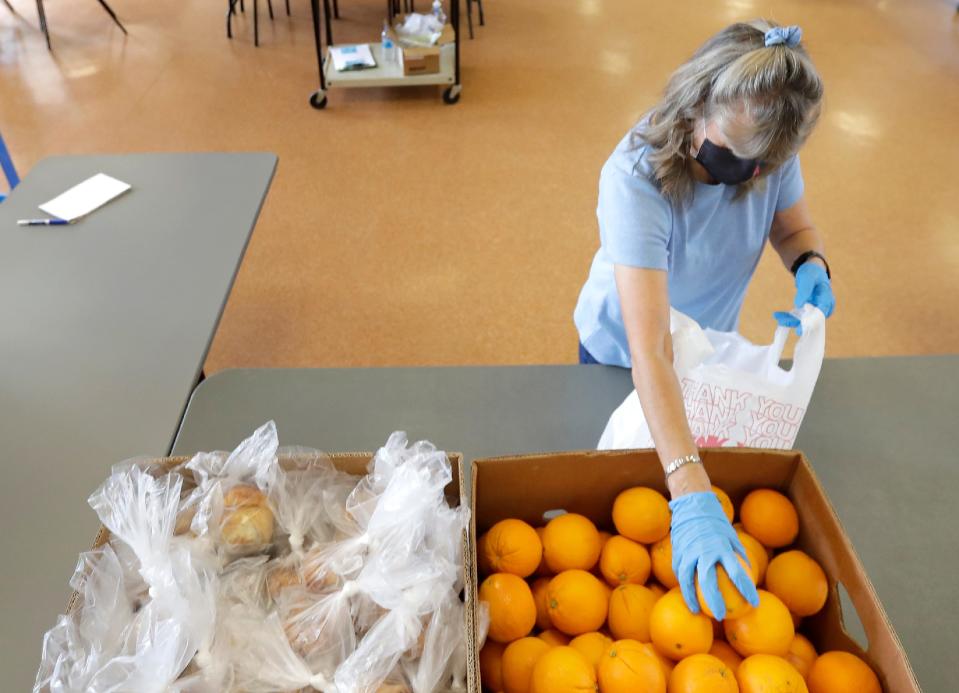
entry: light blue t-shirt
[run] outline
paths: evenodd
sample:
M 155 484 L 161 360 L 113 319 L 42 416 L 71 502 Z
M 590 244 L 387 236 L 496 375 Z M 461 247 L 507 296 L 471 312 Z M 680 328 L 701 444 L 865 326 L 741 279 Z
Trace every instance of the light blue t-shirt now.
M 650 148 L 640 139 L 633 144 L 630 135 L 624 137 L 601 171 L 597 212 L 601 243 L 573 314 L 582 343 L 593 357 L 603 364 L 632 367 L 614 276 L 613 264 L 668 271 L 669 304 L 706 327 L 724 331 L 736 330 L 745 292 L 766 244 L 775 212 L 789 208 L 801 199 L 804 187 L 798 157 L 794 157 L 765 178 L 765 182 L 738 200 L 733 200 L 737 187 L 696 182 L 693 199 L 682 205 L 671 204 L 657 189 L 646 156 Z

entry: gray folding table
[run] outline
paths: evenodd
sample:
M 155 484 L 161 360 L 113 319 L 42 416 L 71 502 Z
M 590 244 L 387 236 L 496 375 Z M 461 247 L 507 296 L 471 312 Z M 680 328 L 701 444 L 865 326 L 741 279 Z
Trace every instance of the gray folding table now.
M 951 435 L 959 408 L 959 356 L 827 360 L 796 445 L 808 455 L 839 514 L 903 642 L 923 689 L 932 693 L 956 690 L 959 609 L 955 600 L 954 578 L 958 568 L 955 499 L 959 477 Z M 466 459 L 525 452 L 594 448 L 610 413 L 632 388 L 628 371 L 597 366 L 458 368 L 234 370 L 220 373 L 202 383 L 192 398 L 174 447 L 174 454 L 189 454 L 199 450 L 230 449 L 269 418 L 277 422 L 281 444 L 313 446 L 330 451 L 371 450 L 383 444 L 391 431 L 405 428 L 413 439 L 425 437 L 445 449 L 464 452 Z
M 4 606 L 0 627 L 0 667 L 3 691 L 30 691 L 39 660 L 41 636 L 63 610 L 70 592 L 67 583 L 80 549 L 90 546 L 98 521 L 84 501 L 117 461 L 139 454 L 163 455 L 170 449 L 275 170 L 276 156 L 267 153 L 58 156 L 40 161 L 0 207 L 0 526 L 0 597 Z M 15 220 L 43 216 L 37 206 L 100 171 L 131 184 L 133 189 L 71 226 L 18 227 Z

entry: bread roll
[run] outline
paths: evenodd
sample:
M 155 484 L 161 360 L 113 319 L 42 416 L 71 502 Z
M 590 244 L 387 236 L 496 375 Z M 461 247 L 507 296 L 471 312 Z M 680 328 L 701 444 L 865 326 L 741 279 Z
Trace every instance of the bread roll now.
M 285 588 L 303 584 L 303 580 L 298 570 L 290 566 L 280 566 L 272 569 L 267 576 L 267 588 L 270 598 L 275 601 L 281 591 Z
M 267 501 L 266 496 L 256 487 L 248 485 L 236 485 L 224 494 L 224 506 L 227 508 L 237 508 L 259 506 L 267 506 Z
M 222 541 L 229 547 L 233 549 L 241 549 L 266 545 L 272 541 L 274 526 L 274 520 L 273 513 L 264 505 L 255 505 L 246 507 L 240 507 L 225 514 L 221 530 Z

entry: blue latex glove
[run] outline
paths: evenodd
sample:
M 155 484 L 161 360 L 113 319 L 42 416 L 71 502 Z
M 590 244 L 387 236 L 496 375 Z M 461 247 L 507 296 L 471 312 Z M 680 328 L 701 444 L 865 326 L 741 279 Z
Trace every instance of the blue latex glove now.
M 673 556 L 673 568 L 688 608 L 694 613 L 700 612 L 696 591 L 696 576 L 698 572 L 700 585 L 708 607 L 718 621 L 725 619 L 726 607 L 717 585 L 716 565 L 721 564 L 740 593 L 754 607 L 759 605 L 758 594 L 749 575 L 737 558 L 737 554 L 748 562 L 747 554 L 735 531 L 726 517 L 717 496 L 710 491 L 684 495 L 668 503 L 672 512 L 671 525 L 671 537 Z
M 810 303 L 820 309 L 828 319 L 835 309 L 835 300 L 826 270 L 818 263 L 806 262 L 797 270 L 795 281 L 797 291 L 794 302 L 795 309 L 801 309 L 805 304 Z M 798 334 L 802 334 L 801 323 L 798 317 L 789 312 L 777 311 L 773 316 L 781 326 L 797 329 Z

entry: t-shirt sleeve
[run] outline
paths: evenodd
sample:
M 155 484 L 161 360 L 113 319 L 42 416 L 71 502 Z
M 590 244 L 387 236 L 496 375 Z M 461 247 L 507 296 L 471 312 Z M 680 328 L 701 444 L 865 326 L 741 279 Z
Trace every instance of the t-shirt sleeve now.
M 599 196 L 597 211 L 602 245 L 613 263 L 642 268 L 666 270 L 668 266 L 668 243 L 671 225 L 671 211 L 668 203 L 650 179 L 629 169 L 617 162 L 615 156 L 604 166 L 600 177 Z
M 784 164 L 781 170 L 780 185 L 776 208 L 777 212 L 790 208 L 802 198 L 804 191 L 804 184 L 798 155 L 795 155 Z

